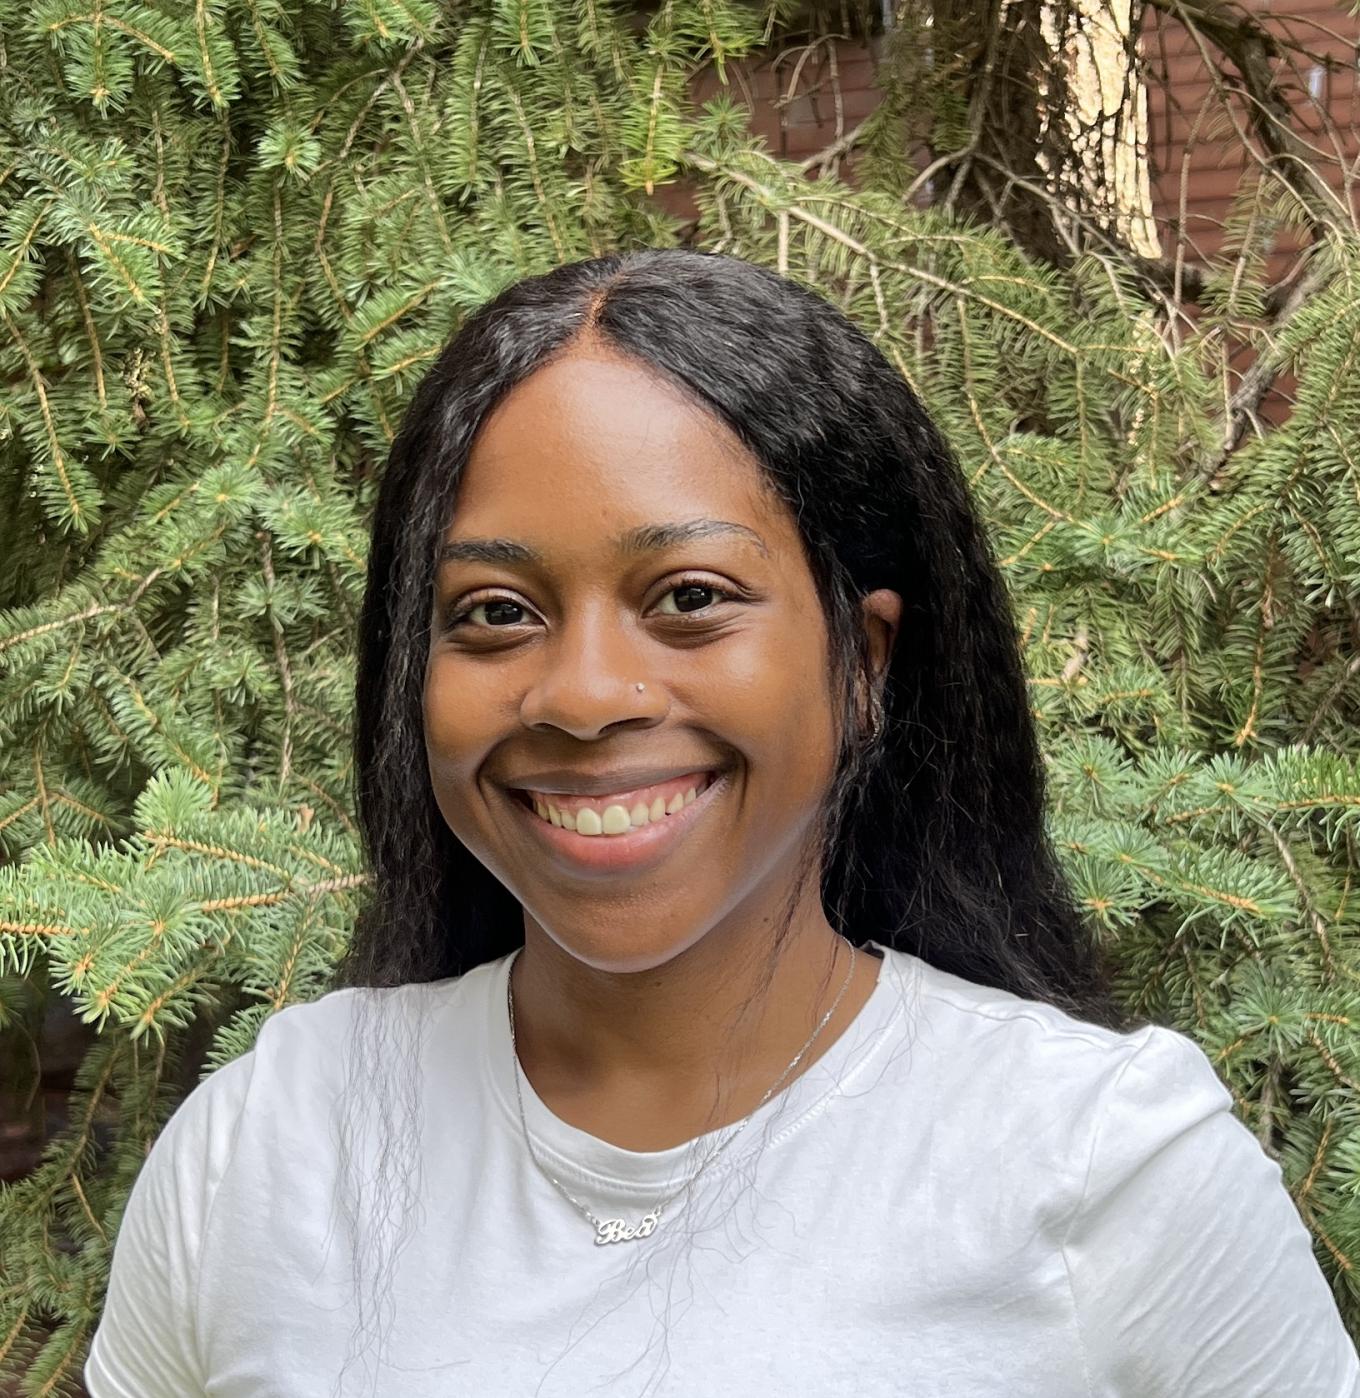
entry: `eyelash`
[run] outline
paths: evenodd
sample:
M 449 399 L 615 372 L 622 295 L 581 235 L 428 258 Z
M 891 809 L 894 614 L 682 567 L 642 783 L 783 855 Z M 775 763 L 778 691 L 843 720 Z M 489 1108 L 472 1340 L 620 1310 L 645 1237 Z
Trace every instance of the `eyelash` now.
M 517 606 L 524 606 L 513 599 L 496 594 L 481 596 L 475 595 L 445 620 L 445 630 L 452 630 L 462 624 L 476 607 L 503 600 L 510 601 Z M 721 587 L 700 577 L 682 577 L 666 590 L 663 596 L 686 587 L 699 587 L 729 601 L 741 601 L 741 594 L 733 589 Z M 687 620 L 690 616 L 705 621 L 711 608 L 705 607 L 694 613 L 678 613 L 668 616 L 668 620 Z M 514 629 L 510 626 L 481 628 L 489 631 Z

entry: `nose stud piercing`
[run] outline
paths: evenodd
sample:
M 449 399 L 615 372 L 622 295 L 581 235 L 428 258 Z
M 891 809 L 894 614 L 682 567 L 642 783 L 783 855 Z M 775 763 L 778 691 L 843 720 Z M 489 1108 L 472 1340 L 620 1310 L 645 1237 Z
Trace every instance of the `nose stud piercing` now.
M 642 682 L 636 682 L 636 689 L 640 692 L 645 689 L 645 684 Z

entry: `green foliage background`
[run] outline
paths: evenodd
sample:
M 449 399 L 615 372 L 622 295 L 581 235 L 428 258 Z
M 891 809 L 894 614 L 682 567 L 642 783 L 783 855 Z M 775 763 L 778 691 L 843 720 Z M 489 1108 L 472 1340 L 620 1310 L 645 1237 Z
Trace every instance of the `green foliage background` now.
M 259 0 L 0 0 L 0 1036 L 14 1061 L 47 996 L 64 995 L 98 1031 L 65 1129 L 36 1173 L 0 1193 L 0 1367 L 28 1393 L 71 1392 L 98 1310 L 121 1206 L 151 1139 L 195 1076 L 246 1050 L 267 1014 L 323 991 L 363 888 L 350 805 L 350 657 L 373 484 L 412 388 L 463 316 L 507 283 L 569 259 L 682 239 L 765 263 L 817 288 L 861 323 L 927 402 L 955 443 L 1012 587 L 1052 784 L 1052 831 L 1097 933 L 1117 946 L 1124 1002 L 1202 1043 L 1297 1200 L 1350 1324 L 1360 1329 L 1356 868 L 1360 638 L 1360 255 L 1344 237 L 1318 247 L 1316 293 L 1270 345 L 1300 382 L 1290 420 L 1222 452 L 1227 337 L 1261 343 L 1265 299 L 1254 242 L 1300 214 L 1284 199 L 1237 221 L 1202 320 L 1178 339 L 1117 266 L 1092 256 L 1061 272 L 1030 262 L 995 234 L 903 203 L 911 171 L 899 135 L 913 94 L 889 63 L 853 190 L 771 157 L 729 89 L 698 110 L 687 98 L 692 74 L 779 41 L 788 13 L 739 3 L 664 3 L 649 16 L 609 3 Z M 696 191 L 701 217 L 689 226 L 659 209 L 652 192 L 681 177 Z

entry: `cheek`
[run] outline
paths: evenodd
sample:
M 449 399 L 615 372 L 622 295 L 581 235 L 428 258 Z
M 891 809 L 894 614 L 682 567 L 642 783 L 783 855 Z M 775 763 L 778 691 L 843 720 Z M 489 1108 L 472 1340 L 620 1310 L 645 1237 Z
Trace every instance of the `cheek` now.
M 437 784 L 458 778 L 464 769 L 472 770 L 488 740 L 491 706 L 469 681 L 466 669 L 436 655 L 427 663 L 422 700 L 425 743 L 432 775 Z
M 809 637 L 804 631 L 781 629 L 754 647 L 733 647 L 719 668 L 706 674 L 703 682 L 690 697 L 695 712 L 748 753 L 754 769 L 752 775 L 765 789 L 797 804 L 829 782 L 835 742 L 826 654 L 819 644 L 820 634 Z
M 434 656 L 427 666 L 422 702 L 426 760 L 433 796 L 447 826 L 469 849 L 477 846 L 476 820 L 469 807 L 468 785 L 474 780 L 478 763 L 493 738 L 487 733 L 484 715 L 489 711 L 477 694 L 466 686 L 457 668 Z

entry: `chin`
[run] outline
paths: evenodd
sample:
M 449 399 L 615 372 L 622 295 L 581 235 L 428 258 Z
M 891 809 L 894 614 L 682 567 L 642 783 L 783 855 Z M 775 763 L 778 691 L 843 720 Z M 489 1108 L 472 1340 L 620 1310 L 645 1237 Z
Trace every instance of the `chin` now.
M 700 941 L 706 933 L 688 933 L 669 937 L 656 932 L 644 938 L 629 934 L 629 924 L 635 920 L 624 914 L 620 915 L 619 935 L 601 934 L 599 914 L 591 916 L 589 928 L 582 928 L 578 934 L 561 920 L 550 923 L 534 918 L 543 934 L 572 959 L 595 971 L 613 974 L 633 974 L 659 969 L 684 954 Z

